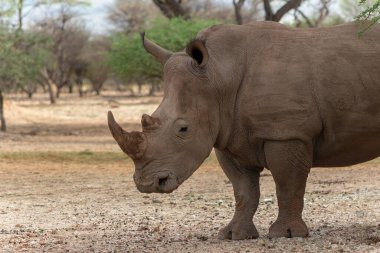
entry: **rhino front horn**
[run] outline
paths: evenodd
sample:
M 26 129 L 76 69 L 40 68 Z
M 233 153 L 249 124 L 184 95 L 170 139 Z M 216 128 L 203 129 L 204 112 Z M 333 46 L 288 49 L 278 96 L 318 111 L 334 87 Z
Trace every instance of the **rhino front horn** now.
M 142 43 L 146 51 L 152 55 L 155 59 L 163 65 L 165 64 L 167 60 L 171 57 L 173 53 L 163 48 L 162 48 L 153 42 L 145 38 L 145 34 L 144 31 L 141 35 Z
M 146 148 L 146 139 L 144 133 L 138 132 L 127 132 L 121 128 L 119 124 L 115 120 L 113 115 L 110 110 L 108 113 L 108 125 L 112 135 L 118 144 L 121 149 L 129 156 L 134 160 L 137 160 L 142 158 L 145 152 Z

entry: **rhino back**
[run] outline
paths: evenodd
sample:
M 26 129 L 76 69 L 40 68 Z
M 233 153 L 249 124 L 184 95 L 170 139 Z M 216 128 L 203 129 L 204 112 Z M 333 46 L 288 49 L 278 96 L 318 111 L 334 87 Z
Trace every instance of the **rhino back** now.
M 226 95 L 225 104 L 230 112 L 233 135 L 236 142 L 254 142 L 258 139 L 267 140 L 277 140 L 298 139 L 315 142 L 315 166 L 341 166 L 366 160 L 380 155 L 380 47 L 380 29 L 378 25 L 361 39 L 357 37 L 358 27 L 353 23 L 332 28 L 312 29 L 291 29 L 282 25 L 265 22 L 259 22 L 253 25 L 243 26 L 223 25 L 201 32 L 200 37 L 208 43 L 212 57 L 216 57 L 218 82 Z M 362 148 L 362 152 L 357 152 L 358 147 Z

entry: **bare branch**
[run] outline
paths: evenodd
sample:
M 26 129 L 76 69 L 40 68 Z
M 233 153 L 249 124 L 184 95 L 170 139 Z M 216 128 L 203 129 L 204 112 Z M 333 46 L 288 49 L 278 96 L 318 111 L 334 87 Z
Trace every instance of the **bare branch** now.
M 321 24 L 326 18 L 329 14 L 329 5 L 331 1 L 332 0 L 320 0 L 322 4 L 322 5 L 319 10 L 319 14 L 318 18 L 315 23 L 315 27 L 319 27 Z
M 311 27 L 315 27 L 315 26 L 310 19 L 306 16 L 304 12 L 303 12 L 297 8 L 295 9 L 296 13 L 299 13 L 305 21 L 308 26 Z
M 278 22 L 279 22 L 286 13 L 295 8 L 299 7 L 302 1 L 303 0 L 290 0 L 278 10 L 274 16 L 272 20 Z

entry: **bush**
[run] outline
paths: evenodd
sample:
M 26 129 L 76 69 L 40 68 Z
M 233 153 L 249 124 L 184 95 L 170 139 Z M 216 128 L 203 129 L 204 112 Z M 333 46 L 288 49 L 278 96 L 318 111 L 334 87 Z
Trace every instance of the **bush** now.
M 130 35 L 120 34 L 117 35 L 113 38 L 111 51 L 108 56 L 108 63 L 111 69 L 123 79 L 126 81 L 132 81 L 143 82 L 141 81 L 156 82 L 162 77 L 162 66 L 158 63 L 147 53 L 145 51 L 142 45 L 140 34 L 136 33 Z M 162 47 L 175 52 L 183 50 L 188 42 L 195 37 L 198 32 L 202 29 L 218 23 L 216 20 L 185 20 L 181 18 L 174 18 L 170 20 L 156 19 L 146 30 L 146 37 L 153 41 Z

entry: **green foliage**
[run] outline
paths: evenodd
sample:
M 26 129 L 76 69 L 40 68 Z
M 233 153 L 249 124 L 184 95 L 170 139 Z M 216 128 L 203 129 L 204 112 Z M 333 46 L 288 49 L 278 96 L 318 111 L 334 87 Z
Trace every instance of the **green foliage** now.
M 122 78 L 127 81 L 136 80 L 153 81 L 161 78 L 162 74 L 162 66 L 158 63 L 147 53 L 145 51 L 142 45 L 140 35 L 136 33 L 130 35 L 118 34 L 113 39 L 111 51 L 108 56 L 108 62 L 111 69 Z M 170 20 L 164 19 L 158 19 L 154 21 L 151 26 L 146 29 L 146 37 L 153 41 L 162 47 L 175 52 L 183 50 L 188 42 L 195 37 L 198 32 L 202 29 L 218 23 L 216 20 L 185 20 L 181 18 L 174 18 Z
M 12 42 L 9 38 L 10 36 L 8 32 L 3 29 L 3 30 L 0 31 L 0 57 L 1 61 L 0 68 L 0 91 L 4 91 L 8 90 L 12 88 L 13 80 L 12 82 L 14 69 L 13 66 L 16 65 L 17 61 L 17 56 L 19 55 L 17 51 L 13 46 Z
M 29 85 L 32 83 L 37 83 L 39 80 L 41 70 L 45 65 L 49 59 L 50 55 L 48 48 L 48 39 L 45 38 L 33 33 L 19 33 L 15 34 L 4 31 L 0 34 L 0 58 L 2 59 L 2 63 L 0 66 L 0 89 L 4 91 L 20 88 L 22 89 L 24 85 Z
M 375 0 L 372 4 L 358 15 L 356 19 L 362 21 L 368 21 L 370 22 L 365 22 L 360 32 L 359 31 L 359 35 L 361 35 L 366 31 L 369 29 L 376 23 L 380 20 L 380 0 Z M 360 0 L 359 4 L 361 5 L 368 4 L 369 0 Z

